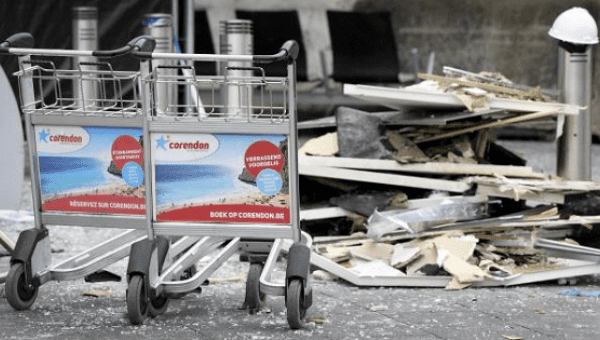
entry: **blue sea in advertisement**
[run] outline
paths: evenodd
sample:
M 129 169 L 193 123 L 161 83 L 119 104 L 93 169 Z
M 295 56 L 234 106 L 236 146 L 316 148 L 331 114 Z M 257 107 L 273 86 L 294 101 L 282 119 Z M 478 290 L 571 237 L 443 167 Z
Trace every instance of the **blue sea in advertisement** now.
M 95 188 L 100 186 L 117 182 L 124 183 L 120 177 L 112 175 L 106 171 L 109 165 L 96 158 L 86 157 L 72 157 L 40 156 L 39 159 L 41 178 L 41 195 L 59 194 L 72 191 Z
M 156 165 L 156 181 L 157 201 L 158 205 L 186 203 L 202 200 L 214 200 L 233 193 L 246 191 L 253 186 L 243 183 L 237 179 L 240 170 L 221 165 L 193 165 L 171 164 L 169 165 Z M 123 179 L 107 172 L 109 164 L 96 158 L 86 157 L 71 157 L 39 156 L 41 179 L 41 195 L 63 194 L 74 191 L 92 189 L 110 184 L 124 184 Z
M 157 205 L 188 203 L 200 200 L 214 200 L 236 192 L 241 192 L 246 191 L 253 186 L 244 183 L 237 179 L 241 171 L 239 168 L 232 168 L 222 165 L 203 165 L 161 164 L 156 166 L 156 195 Z

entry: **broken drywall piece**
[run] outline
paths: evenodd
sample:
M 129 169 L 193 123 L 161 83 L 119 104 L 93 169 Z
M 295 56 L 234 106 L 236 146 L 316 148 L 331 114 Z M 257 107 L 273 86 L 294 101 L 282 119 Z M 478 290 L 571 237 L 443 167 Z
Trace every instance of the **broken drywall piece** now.
M 477 244 L 478 240 L 472 235 L 462 235 L 462 233 L 457 233 L 453 234 L 449 233 L 450 234 L 437 237 L 432 239 L 431 242 L 435 244 L 436 248 L 439 251 L 444 250 L 456 256 L 463 261 L 467 261 L 473 254 Z
M 362 111 L 346 107 L 341 107 L 336 110 L 337 128 L 339 148 L 339 153 L 341 157 L 349 157 L 373 159 L 384 159 L 388 158 L 392 155 L 381 142 L 382 128 L 382 123 L 380 119 L 371 115 L 367 112 Z
M 464 284 L 478 282 L 485 280 L 487 278 L 491 278 L 491 276 L 478 267 L 470 264 L 449 252 L 448 250 L 443 249 L 438 251 L 437 264 L 457 279 L 458 282 Z
M 556 178 L 543 180 L 525 179 L 508 178 L 501 176 L 491 177 L 476 176 L 472 177 L 463 178 L 464 183 L 477 184 L 477 192 L 483 194 L 491 196 L 512 198 L 516 200 L 524 200 L 528 199 L 563 204 L 576 195 L 587 193 L 600 190 L 600 184 L 592 181 L 572 181 Z
M 456 137 L 434 146 L 431 146 L 424 150 L 425 153 L 431 156 L 434 161 L 440 163 L 471 164 L 475 165 L 479 163 L 476 158 L 475 152 L 472 148 L 472 144 L 470 139 L 463 135 L 463 136 Z
M 490 109 L 487 97 L 485 94 L 476 94 L 471 91 L 461 91 L 459 90 L 452 94 L 461 101 L 468 111 L 473 112 L 477 110 L 488 110 Z
M 376 260 L 361 264 L 354 267 L 350 268 L 350 270 L 356 273 L 360 276 L 367 276 L 372 277 L 383 276 L 402 277 L 407 275 L 392 267 L 388 264 L 380 260 Z
M 482 270 L 488 274 L 493 277 L 502 278 L 507 277 L 512 275 L 512 271 L 510 267 L 501 265 L 490 260 L 482 260 L 478 265 Z
M 322 251 L 319 251 L 320 254 L 324 256 L 337 263 L 345 261 L 351 259 L 351 255 L 349 249 L 345 247 L 327 246 L 326 247 L 322 247 Z
M 299 155 L 331 156 L 335 155 L 339 152 L 338 137 L 337 132 L 333 132 L 308 140 L 298 151 Z
M 396 151 L 393 156 L 394 159 L 400 163 L 404 164 L 407 163 L 424 163 L 430 161 L 430 158 L 415 144 L 409 139 L 401 135 L 399 132 L 395 131 L 387 130 L 385 135 L 388 141 Z
M 419 271 L 426 266 L 431 265 L 437 266 L 437 251 L 434 244 L 430 242 L 426 241 L 417 244 L 420 249 L 420 256 L 415 260 L 410 262 L 406 267 L 406 274 L 410 276 L 414 275 Z
M 316 270 L 311 273 L 311 274 L 314 280 L 323 281 L 333 281 L 339 279 L 337 276 L 327 271 L 323 270 Z
M 461 290 L 470 286 L 471 286 L 471 283 L 460 283 L 456 277 L 452 277 L 452 279 L 444 288 L 447 290 Z
M 501 255 L 497 253 L 498 249 L 493 245 L 489 244 L 483 245 L 478 244 L 476 247 L 476 250 L 482 260 L 482 261 L 487 260 L 491 261 L 492 262 L 496 262 L 501 260 L 506 257 Z
M 395 245 L 390 261 L 391 266 L 398 269 L 403 268 L 409 263 L 416 259 L 420 255 L 421 249 L 417 246 L 407 246 L 404 244 L 400 243 Z
M 349 250 L 350 253 L 353 257 L 365 260 L 371 261 L 378 260 L 382 260 L 389 264 L 390 259 L 394 250 L 394 246 L 386 243 L 379 243 L 372 240 L 368 240 L 360 246 L 350 247 Z

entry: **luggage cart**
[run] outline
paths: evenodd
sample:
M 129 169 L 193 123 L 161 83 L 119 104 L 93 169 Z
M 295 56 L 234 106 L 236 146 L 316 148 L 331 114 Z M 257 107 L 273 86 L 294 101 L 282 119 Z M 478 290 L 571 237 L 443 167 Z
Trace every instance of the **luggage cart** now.
M 152 180 L 147 181 L 147 208 L 148 238 L 132 245 L 128 268 L 127 308 L 130 322 L 141 325 L 145 319 L 165 312 L 170 298 L 178 294 L 191 292 L 202 285 L 228 258 L 239 252 L 240 260 L 250 262 L 246 286 L 246 297 L 243 306 L 252 312 L 259 310 L 264 295 L 284 296 L 290 328 L 300 328 L 306 311 L 312 304 L 312 287 L 309 273 L 311 237 L 300 229 L 297 151 L 296 84 L 296 59 L 299 49 L 296 41 L 287 41 L 277 54 L 265 56 L 156 53 L 132 53 L 141 59 L 142 92 L 144 116 L 145 177 Z M 197 62 L 224 62 L 224 74 L 213 76 L 197 76 L 192 66 L 150 66 L 153 60 L 187 60 L 188 65 Z M 164 262 L 165 254 L 170 251 L 168 236 L 195 237 L 199 239 L 169 265 Z M 241 62 L 257 65 L 279 62 L 287 75 L 280 77 L 268 77 L 263 68 L 239 66 Z M 283 250 L 287 252 L 286 281 L 274 282 L 272 272 Z M 171 104 L 164 99 L 171 86 L 177 87 L 178 93 L 189 93 L 192 97 L 180 104 Z M 190 277 L 181 280 L 182 270 L 202 261 L 206 262 Z M 252 76 L 238 76 L 240 70 L 252 72 Z M 236 92 L 238 97 L 228 102 L 226 97 Z
M 130 245 L 146 238 L 145 209 L 143 190 L 143 177 L 136 177 L 136 162 L 142 174 L 143 150 L 138 141 L 144 133 L 139 92 L 139 71 L 114 71 L 109 62 L 86 59 L 82 62 L 71 62 L 77 58 L 109 58 L 135 51 L 152 51 L 155 44 L 151 37 L 138 37 L 119 49 L 107 51 L 88 51 L 32 48 L 35 39 L 28 33 L 18 33 L 0 44 L 0 52 L 18 56 L 20 72 L 15 73 L 19 80 L 21 108 L 25 117 L 30 160 L 34 219 L 34 228 L 20 232 L 10 262 L 11 267 L 6 279 L 6 296 L 9 303 L 15 310 L 25 310 L 31 307 L 37 297 L 39 287 L 52 280 L 61 281 L 82 278 L 89 282 L 121 280 L 118 276 L 102 269 L 129 255 Z M 127 229 L 123 233 L 57 264 L 52 264 L 48 225 L 114 228 Z

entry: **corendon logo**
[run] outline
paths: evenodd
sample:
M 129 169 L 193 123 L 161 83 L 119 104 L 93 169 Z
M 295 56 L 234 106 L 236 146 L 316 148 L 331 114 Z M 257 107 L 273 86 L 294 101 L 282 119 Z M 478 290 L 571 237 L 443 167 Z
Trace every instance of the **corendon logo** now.
M 155 146 L 156 159 L 163 161 L 191 161 L 200 159 L 208 156 L 216 152 L 219 146 L 219 142 L 217 138 L 212 135 L 206 134 L 158 134 L 153 136 L 153 142 Z
M 37 126 L 36 129 L 38 151 L 42 152 L 57 153 L 74 152 L 88 145 L 89 141 L 89 135 L 85 128 L 68 126 Z
M 76 136 L 72 135 L 71 136 L 59 135 L 51 135 L 50 134 L 49 139 L 50 142 L 63 143 L 78 144 L 82 144 L 83 140 L 84 139 L 80 136 Z

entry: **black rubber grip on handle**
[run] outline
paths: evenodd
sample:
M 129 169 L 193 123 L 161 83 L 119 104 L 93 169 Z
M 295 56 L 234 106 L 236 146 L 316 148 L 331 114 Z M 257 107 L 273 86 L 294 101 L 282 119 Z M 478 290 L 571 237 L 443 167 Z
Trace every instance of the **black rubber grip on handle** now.
M 282 46 L 280 50 L 277 54 L 271 55 L 257 55 L 253 56 L 253 61 L 257 63 L 267 64 L 283 60 L 296 60 L 298 56 L 299 52 L 299 46 L 297 42 L 293 40 L 287 40 Z
M 107 58 L 114 57 L 126 54 L 132 52 L 142 52 L 151 53 L 154 49 L 156 45 L 156 42 L 154 38 L 150 36 L 141 36 L 133 39 L 124 46 L 120 48 L 112 50 L 101 50 L 93 51 L 92 55 L 96 57 Z
M 156 47 L 156 41 L 154 37 L 147 35 L 143 35 L 145 36 L 140 36 L 133 39 L 127 44 L 132 47 L 132 52 L 152 53 L 153 52 L 155 47 Z
M 129 44 L 132 44 L 133 48 L 131 54 L 135 57 L 142 59 L 150 59 L 156 45 L 156 41 L 154 37 L 147 35 L 141 36 L 132 40 Z
M 7 53 L 9 48 L 32 48 L 35 43 L 35 39 L 30 33 L 26 32 L 21 32 L 23 33 L 18 33 L 13 35 L 8 38 L 2 43 L 0 45 L 0 52 Z

